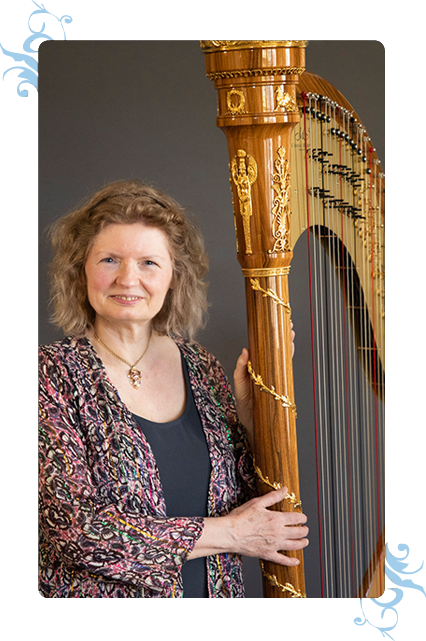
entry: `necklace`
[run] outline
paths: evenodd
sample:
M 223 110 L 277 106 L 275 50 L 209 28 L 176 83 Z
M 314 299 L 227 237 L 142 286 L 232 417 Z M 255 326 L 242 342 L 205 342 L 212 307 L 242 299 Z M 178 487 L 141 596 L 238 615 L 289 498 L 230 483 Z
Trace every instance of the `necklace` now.
M 130 367 L 127 376 L 130 382 L 134 389 L 138 389 L 142 381 L 142 372 L 134 367 L 144 358 L 148 349 L 150 342 L 152 334 L 152 327 L 151 330 L 147 345 L 143 353 L 137 360 L 133 365 L 122 358 L 110 349 L 99 337 L 95 331 L 94 336 L 99 343 L 112 355 L 122 362 Z

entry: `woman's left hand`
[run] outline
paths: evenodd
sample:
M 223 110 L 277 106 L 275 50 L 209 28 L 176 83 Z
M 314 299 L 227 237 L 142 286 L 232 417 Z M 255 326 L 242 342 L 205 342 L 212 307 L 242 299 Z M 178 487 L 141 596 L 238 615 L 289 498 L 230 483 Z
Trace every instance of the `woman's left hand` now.
M 247 365 L 249 360 L 249 354 L 248 349 L 244 348 L 236 363 L 236 367 L 234 371 L 234 387 L 236 402 L 236 407 L 239 420 L 244 425 L 250 437 L 253 427 L 252 398 L 252 390 L 250 376 L 247 369 Z
M 251 436 L 253 428 L 252 395 L 252 387 L 249 372 L 248 374 L 247 366 L 249 359 L 249 354 L 248 349 L 244 348 L 236 363 L 236 367 L 234 371 L 234 389 L 235 393 L 237 414 L 240 421 L 246 429 L 251 443 L 252 444 Z M 295 333 L 293 329 L 293 323 L 291 323 L 292 356 L 294 355 L 295 347 L 294 345 Z

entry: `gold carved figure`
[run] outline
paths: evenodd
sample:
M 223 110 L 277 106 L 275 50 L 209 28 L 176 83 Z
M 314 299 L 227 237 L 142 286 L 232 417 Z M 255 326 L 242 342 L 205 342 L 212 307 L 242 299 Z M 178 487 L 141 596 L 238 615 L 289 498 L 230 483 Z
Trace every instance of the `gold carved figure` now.
M 240 212 L 243 222 L 243 226 L 246 250 L 246 254 L 252 254 L 250 224 L 250 219 L 252 215 L 252 208 L 251 187 L 257 178 L 257 164 L 253 157 L 246 153 L 246 151 L 239 149 L 236 156 L 231 163 L 231 172 L 232 178 L 236 186 L 240 205 Z
M 298 108 L 297 104 L 289 93 L 284 91 L 282 87 L 277 87 L 275 92 L 276 96 L 276 104 L 275 111 L 282 108 L 288 112 L 298 112 Z

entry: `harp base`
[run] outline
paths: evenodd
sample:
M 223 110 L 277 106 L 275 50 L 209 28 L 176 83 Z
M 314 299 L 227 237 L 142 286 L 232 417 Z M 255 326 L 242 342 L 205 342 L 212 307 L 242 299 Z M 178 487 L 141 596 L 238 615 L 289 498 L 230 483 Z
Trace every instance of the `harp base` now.
M 395 588 L 394 584 L 389 580 L 385 573 L 385 563 L 386 557 L 385 552 L 386 546 L 383 546 L 383 548 L 377 568 L 372 577 L 370 585 L 365 595 L 364 600 L 375 599 L 382 601 L 391 601 L 395 596 L 395 594 L 391 588 Z M 398 513 L 396 511 L 390 533 L 386 541 L 390 550 L 394 556 L 398 556 Z

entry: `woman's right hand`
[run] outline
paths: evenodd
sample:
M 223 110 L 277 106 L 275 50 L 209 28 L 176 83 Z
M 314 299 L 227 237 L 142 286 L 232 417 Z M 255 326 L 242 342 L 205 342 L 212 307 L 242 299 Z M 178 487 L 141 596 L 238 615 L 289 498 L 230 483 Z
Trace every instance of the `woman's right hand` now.
M 295 558 L 287 556 L 279 551 L 292 551 L 302 549 L 308 545 L 307 535 L 309 529 L 304 525 L 308 519 L 303 513 L 274 511 L 266 509 L 280 502 L 286 497 L 288 491 L 285 487 L 253 499 L 233 510 L 227 515 L 223 517 L 206 519 L 203 532 L 193 549 L 189 559 L 219 553 L 236 553 L 269 561 L 282 565 L 291 566 L 296 566 L 300 562 Z
M 309 530 L 305 525 L 307 518 L 304 514 L 293 512 L 283 512 L 268 510 L 267 508 L 280 502 L 286 497 L 289 490 L 285 487 L 279 490 L 272 491 L 260 497 L 255 498 L 235 509 L 228 515 L 232 521 L 230 534 L 239 553 L 248 556 L 259 558 L 279 564 L 289 566 L 299 564 L 297 559 L 283 555 L 278 551 L 290 551 L 302 549 L 308 545 L 307 535 Z

